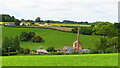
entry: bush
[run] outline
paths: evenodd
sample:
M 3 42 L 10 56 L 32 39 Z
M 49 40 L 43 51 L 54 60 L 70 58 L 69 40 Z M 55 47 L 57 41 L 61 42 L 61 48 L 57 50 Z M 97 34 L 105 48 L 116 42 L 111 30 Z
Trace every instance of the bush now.
M 66 53 L 62 52 L 50 52 L 52 53 L 48 53 L 48 55 L 64 55 Z
M 9 53 L 11 54 L 7 53 L 2 54 L 2 56 L 14 55 L 17 55 L 19 53 L 15 52 L 11 52 Z
M 72 54 L 82 54 L 82 51 L 72 50 L 69 52 Z
M 39 36 L 35 36 L 32 38 L 32 42 L 42 42 L 44 40 Z
M 97 50 L 93 50 L 95 49 L 91 50 L 90 49 L 90 54 L 96 54 L 101 53 Z
M 92 28 L 88 28 L 87 26 L 87 28 L 83 27 L 85 28 L 81 27 L 80 32 L 82 34 L 88 35 L 92 35 Z M 73 29 L 72 30 L 73 33 L 77 33 L 78 28 L 76 27 Z
M 19 53 L 24 53 L 24 49 L 22 48 L 20 48 L 19 51 Z
M 35 33 L 33 32 L 22 32 L 20 36 L 20 40 L 23 41 L 30 41 L 35 35 Z
M 55 47 L 51 46 L 53 47 L 48 47 L 47 50 L 49 52 L 54 52 L 55 51 Z
M 116 53 L 117 51 L 114 47 L 110 47 L 106 49 L 105 53 Z
M 24 49 L 23 53 L 25 54 L 29 54 L 30 50 L 31 49 L 25 48 L 27 49 Z

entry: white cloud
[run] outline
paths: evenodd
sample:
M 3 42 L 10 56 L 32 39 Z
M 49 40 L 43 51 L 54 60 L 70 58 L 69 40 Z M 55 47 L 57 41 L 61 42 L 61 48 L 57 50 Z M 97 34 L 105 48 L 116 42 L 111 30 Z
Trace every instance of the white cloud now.
M 118 12 L 117 2 L 120 0 L 18 0 L 20 1 L 16 0 L 4 0 L 0 1 L 0 13 L 5 13 L 13 15 L 18 18 L 21 19 L 21 18 L 30 19 L 34 19 L 39 16 L 43 19 L 46 20 L 44 19 L 61 20 L 68 19 L 78 21 L 106 21 L 117 22 L 117 17 L 118 15 L 117 10 Z

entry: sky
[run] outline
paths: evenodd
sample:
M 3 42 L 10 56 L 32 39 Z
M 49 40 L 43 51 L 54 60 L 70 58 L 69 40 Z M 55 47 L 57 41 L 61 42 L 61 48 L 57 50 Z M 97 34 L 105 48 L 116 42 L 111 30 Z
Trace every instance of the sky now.
M 118 22 L 118 1 L 120 0 L 1 0 L 0 3 L 0 14 L 9 14 L 13 16 L 15 16 L 15 18 L 22 19 L 22 18 L 26 19 L 30 19 L 34 20 L 37 18 L 35 17 L 39 17 L 43 20 L 54 20 L 61 21 L 65 20 L 82 21 L 86 21 L 90 22 L 101 21 Z

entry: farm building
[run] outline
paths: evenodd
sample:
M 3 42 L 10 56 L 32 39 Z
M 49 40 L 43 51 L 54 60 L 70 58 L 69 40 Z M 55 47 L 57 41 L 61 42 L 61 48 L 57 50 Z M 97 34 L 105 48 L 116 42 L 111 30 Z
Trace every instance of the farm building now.
M 26 22 L 22 22 L 21 21 L 20 26 L 26 25 L 24 26 L 29 26 L 30 24 Z
M 6 23 L 3 25 L 15 25 L 15 23 Z
M 37 53 L 47 53 L 49 52 L 44 49 L 37 49 Z
M 40 23 L 37 25 L 42 26 L 52 26 L 48 23 Z
M 61 52 L 70 53 L 71 50 L 74 50 L 74 47 L 70 47 L 66 46 L 62 49 L 58 49 L 57 52 Z

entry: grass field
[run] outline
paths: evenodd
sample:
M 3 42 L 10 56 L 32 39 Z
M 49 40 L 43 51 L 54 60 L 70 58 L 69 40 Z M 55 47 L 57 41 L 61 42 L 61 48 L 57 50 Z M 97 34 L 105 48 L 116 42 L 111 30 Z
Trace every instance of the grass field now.
M 4 27 L 3 26 L 2 31 L 3 29 L 2 34 L 3 39 L 5 36 L 10 37 L 19 36 L 21 32 L 26 31 L 24 32 L 33 31 L 38 35 L 40 36 L 46 41 L 44 42 L 39 43 L 25 42 L 21 42 L 21 47 L 28 48 L 36 50 L 37 49 L 41 46 L 44 48 L 46 48 L 50 46 L 54 46 L 56 48 L 63 48 L 66 43 L 68 46 L 72 46 L 72 44 L 75 40 L 76 42 L 76 37 L 77 35 L 75 33 L 63 32 L 55 30 L 48 29 L 34 28 L 20 28 L 8 27 Z M 98 37 L 97 36 L 87 35 L 81 35 L 81 41 L 83 45 L 83 48 L 94 48 L 94 44 L 93 43 L 98 40 Z
M 3 56 L 2 59 L 3 60 L 2 63 L 3 66 L 118 66 L 118 54 L 88 54 L 84 55 L 44 55 L 40 56 L 42 55 L 34 56 Z

